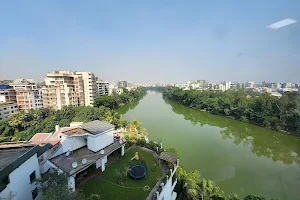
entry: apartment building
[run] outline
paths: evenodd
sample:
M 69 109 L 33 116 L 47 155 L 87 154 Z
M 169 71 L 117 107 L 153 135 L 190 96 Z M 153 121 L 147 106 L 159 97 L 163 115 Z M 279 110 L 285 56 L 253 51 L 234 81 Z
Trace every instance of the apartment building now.
M 77 72 L 75 73 L 82 76 L 82 77 L 84 89 L 84 93 L 85 103 L 86 106 L 92 106 L 94 102 L 94 100 L 97 96 L 97 89 L 96 78 L 94 74 L 95 73 L 89 72 Z
M 118 81 L 117 86 L 118 84 L 118 88 L 125 88 L 133 86 L 132 85 L 132 84 L 126 81 Z
M 75 106 L 81 106 L 85 105 L 84 84 L 83 80 L 82 75 L 75 72 L 69 71 L 52 71 L 54 72 L 47 73 L 47 77 L 45 79 L 45 84 L 42 88 L 42 92 L 43 104 L 44 107 L 52 107 L 56 109 L 60 109 L 64 106 L 72 105 Z
M 18 111 L 18 107 L 16 103 L 0 103 L 0 120 L 4 120 L 8 119 L 9 116 L 14 113 Z
M 43 103 L 41 90 L 37 90 L 18 90 L 16 91 L 17 103 L 19 110 L 22 110 L 29 113 L 30 109 L 36 109 L 41 108 L 43 107 Z
M 32 79 L 17 79 L 12 83 L 11 82 L 10 87 L 15 90 L 37 90 L 37 86 Z
M 97 96 L 100 96 L 109 95 L 110 87 L 109 83 L 107 82 L 101 81 L 97 81 Z
M 16 92 L 15 90 L 7 89 L 3 89 L 5 90 L 0 90 L 0 103 L 9 102 L 17 103 L 15 102 L 17 102 L 16 97 Z

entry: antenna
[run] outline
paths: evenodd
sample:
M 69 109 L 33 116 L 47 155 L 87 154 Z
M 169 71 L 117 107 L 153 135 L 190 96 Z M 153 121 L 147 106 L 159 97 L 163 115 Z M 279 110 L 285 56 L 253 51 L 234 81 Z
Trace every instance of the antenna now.
M 72 164 L 72 168 L 74 168 L 74 169 L 78 166 L 77 162 L 73 162 Z
M 82 158 L 82 164 L 86 164 L 87 162 L 88 161 L 84 158 L 83 160 Z

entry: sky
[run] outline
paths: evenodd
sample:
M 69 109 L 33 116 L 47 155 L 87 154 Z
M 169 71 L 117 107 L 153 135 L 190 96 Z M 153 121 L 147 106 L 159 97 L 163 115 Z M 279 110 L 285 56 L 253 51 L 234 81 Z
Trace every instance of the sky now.
M 1 2 L 0 11 L 0 79 L 32 78 L 41 81 L 46 77 L 46 73 L 56 70 L 92 71 L 99 78 L 108 81 L 126 80 L 133 83 L 147 83 L 154 82 L 165 83 L 204 79 L 210 81 L 232 80 L 237 81 L 253 81 L 300 82 L 300 22 L 278 29 L 272 29 L 267 26 L 278 21 L 289 18 L 300 21 L 300 0 L 253 0 L 249 1 L 231 0 L 186 0 L 154 0 L 148 1 L 138 0 L 102 1 L 51 0 L 23 1 L 10 0 Z

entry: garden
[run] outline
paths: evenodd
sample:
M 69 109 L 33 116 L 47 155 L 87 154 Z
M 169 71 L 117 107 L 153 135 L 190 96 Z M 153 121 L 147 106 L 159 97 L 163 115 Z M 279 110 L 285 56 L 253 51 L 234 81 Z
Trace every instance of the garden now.
M 122 199 L 135 200 L 146 199 L 152 189 L 160 178 L 162 174 L 161 170 L 152 153 L 138 148 L 134 147 L 127 151 L 121 159 L 107 166 L 106 170 L 103 173 L 92 178 L 87 182 L 81 186 L 83 192 L 86 197 L 89 197 L 94 194 L 100 194 L 102 200 L 115 200 Z M 142 177 L 134 178 L 130 176 L 130 169 L 134 166 L 144 166 L 146 171 L 146 175 Z M 138 154 L 138 159 L 135 158 Z

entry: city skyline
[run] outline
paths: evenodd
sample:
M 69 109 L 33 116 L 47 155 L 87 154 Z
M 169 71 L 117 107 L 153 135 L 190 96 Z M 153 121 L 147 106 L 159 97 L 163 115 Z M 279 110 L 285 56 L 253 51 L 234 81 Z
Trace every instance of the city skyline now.
M 276 30 L 266 27 L 286 18 L 300 20 L 300 15 L 297 9 L 300 5 L 296 0 L 290 1 L 288 5 L 283 1 L 256 1 L 244 2 L 232 1 L 223 3 L 215 1 L 203 3 L 196 1 L 192 1 L 188 4 L 180 1 L 154 1 L 147 3 L 137 1 L 127 2 L 101 2 L 95 1 L 88 4 L 70 1 L 62 2 L 58 1 L 44 2 L 35 1 L 17 2 L 4 2 L 0 9 L 0 21 L 2 25 L 2 30 L 0 34 L 0 79 L 31 78 L 43 82 L 46 73 L 56 70 L 89 71 L 94 72 L 97 77 L 110 82 L 115 82 L 119 80 L 127 80 L 133 83 L 148 83 L 152 82 L 167 83 L 185 82 L 189 80 L 205 79 L 214 82 L 225 80 L 237 81 L 299 82 L 300 40 L 298 36 L 300 32 L 299 22 Z M 11 15 L 13 9 L 18 15 Z

